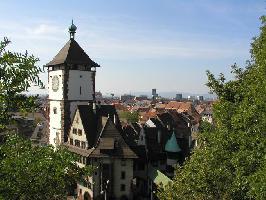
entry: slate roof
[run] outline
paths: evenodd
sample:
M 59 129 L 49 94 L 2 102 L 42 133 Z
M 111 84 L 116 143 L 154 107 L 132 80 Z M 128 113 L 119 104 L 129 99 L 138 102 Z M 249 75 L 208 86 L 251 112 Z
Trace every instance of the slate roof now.
M 77 110 L 79 110 L 81 121 L 85 131 L 90 148 L 91 147 L 95 146 L 101 131 L 102 126 L 98 123 L 101 117 L 106 117 L 110 116 L 111 117 L 113 121 L 113 117 L 116 116 L 117 120 L 117 124 L 116 125 L 119 130 L 122 130 L 120 123 L 118 119 L 118 116 L 114 107 L 115 106 L 109 105 L 97 105 L 96 108 L 96 113 L 93 109 L 93 105 L 91 104 L 89 105 L 79 105 L 77 106 Z
M 147 150 L 149 160 L 161 160 L 165 159 L 165 154 L 162 150 L 162 149 L 161 145 L 157 142 L 158 140 L 157 138 L 158 134 L 158 130 L 157 128 L 153 128 L 145 127 L 146 138 Z
M 53 59 L 53 60 L 46 64 L 46 67 L 51 66 L 62 64 L 80 64 L 85 65 L 89 67 L 100 67 L 98 64 L 91 60 L 87 54 L 85 52 L 74 39 L 70 39 L 65 45 L 58 53 Z
M 137 141 L 139 138 L 139 134 L 137 133 L 136 132 L 133 126 L 131 125 L 133 124 L 127 124 L 127 125 L 123 127 L 123 136 L 127 144 L 131 146 L 135 146 L 137 145 Z
M 121 133 L 117 128 L 113 122 L 113 120 L 109 117 L 100 135 L 96 146 L 90 156 L 93 157 L 108 157 L 129 158 L 137 158 L 137 156 L 126 143 Z M 110 147 L 110 143 L 112 139 L 113 142 L 113 148 L 106 148 L 106 139 L 109 142 L 108 147 Z
M 137 143 L 137 142 L 139 138 L 139 134 L 140 130 L 139 131 L 138 133 L 137 133 L 135 128 L 140 129 L 140 127 L 139 126 L 137 123 L 131 123 L 133 124 L 129 124 L 124 127 L 123 128 L 123 137 L 125 141 L 130 147 L 134 153 L 138 156 L 138 159 L 142 161 L 146 161 L 147 160 L 146 147 L 141 145 L 139 146 Z

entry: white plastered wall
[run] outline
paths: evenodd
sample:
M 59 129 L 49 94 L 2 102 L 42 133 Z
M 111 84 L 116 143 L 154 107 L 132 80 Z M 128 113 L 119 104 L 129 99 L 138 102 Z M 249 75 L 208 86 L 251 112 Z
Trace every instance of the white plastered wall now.
M 58 70 L 54 71 L 50 71 L 49 74 L 49 78 L 48 76 L 49 80 L 48 86 L 49 92 L 49 99 L 56 100 L 62 100 L 63 98 L 63 85 L 62 81 L 63 71 L 61 70 Z M 57 91 L 56 92 L 52 90 L 52 80 L 53 76 L 56 76 L 54 75 L 58 76 L 59 80 L 59 86 Z
M 59 139 L 61 139 L 62 130 L 61 129 L 61 120 L 62 110 L 60 108 L 60 101 L 50 101 L 50 116 L 49 129 L 50 133 L 49 142 L 50 144 L 55 145 L 56 132 L 60 133 L 60 135 Z M 54 107 L 56 110 L 56 115 L 54 112 Z
M 68 89 L 68 100 L 93 100 L 93 82 L 92 73 L 94 72 L 89 71 L 69 70 Z M 81 94 L 80 91 L 80 86 L 81 88 Z
M 75 114 L 73 122 L 70 129 L 69 139 L 73 139 L 73 144 L 74 146 L 74 141 L 77 140 L 86 142 L 86 146 L 87 145 L 87 141 L 86 136 L 83 125 L 82 124 L 80 116 L 78 109 L 76 113 L 77 114 Z M 78 131 L 78 129 L 82 130 L 82 134 L 81 136 L 77 134 L 73 134 L 73 128 L 76 128 Z
M 126 165 L 125 166 L 121 166 L 121 159 L 114 159 L 114 172 L 113 177 L 114 185 L 113 183 L 114 189 L 114 195 L 118 198 L 119 198 L 123 195 L 125 195 L 130 198 L 131 192 L 131 182 L 133 178 L 133 160 L 131 159 L 125 159 L 126 163 Z M 125 191 L 120 191 L 120 187 L 122 183 L 123 184 L 126 186 Z M 125 179 L 121 179 L 121 171 L 125 171 Z

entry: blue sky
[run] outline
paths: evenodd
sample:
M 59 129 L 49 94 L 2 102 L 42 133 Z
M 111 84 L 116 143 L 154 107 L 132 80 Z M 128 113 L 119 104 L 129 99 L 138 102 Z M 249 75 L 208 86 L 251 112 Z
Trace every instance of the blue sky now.
M 204 85 L 207 81 L 206 74 L 207 69 L 216 74 L 223 73 L 230 77 L 230 66 L 235 62 L 242 66 L 249 57 L 250 42 L 254 36 L 258 35 L 260 23 L 259 17 L 265 13 L 266 4 L 264 0 L 205 1 L 197 0 L 136 0 L 132 1 L 120 0 L 72 0 L 20 1 L 11 0 L 7 1 L 1 0 L 0 27 L 0 38 L 6 36 L 13 41 L 9 49 L 22 52 L 26 50 L 40 58 L 39 66 L 43 65 L 50 61 L 69 39 L 67 30 L 72 18 L 78 29 L 75 38 L 91 58 L 102 66 L 97 72 L 96 81 L 96 89 L 101 91 L 105 94 L 110 93 L 134 93 L 134 91 L 151 91 L 151 88 L 157 88 L 158 92 L 167 91 L 202 93 L 208 93 L 208 88 Z M 46 83 L 47 73 L 41 75 L 42 80 Z M 33 92 L 40 91 L 33 88 Z

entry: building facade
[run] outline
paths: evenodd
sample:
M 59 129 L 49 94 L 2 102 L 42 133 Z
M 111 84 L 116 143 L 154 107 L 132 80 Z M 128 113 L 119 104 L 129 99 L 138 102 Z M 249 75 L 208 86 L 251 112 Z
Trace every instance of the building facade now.
M 89 58 L 89 57 L 74 39 L 74 37 L 77 27 L 72 23 L 70 27 L 69 26 L 70 39 L 54 58 L 46 66 L 48 71 L 49 109 L 49 132 L 48 130 L 49 144 L 53 145 L 60 144 L 67 141 L 67 133 L 70 127 L 70 123 L 77 106 L 78 105 L 91 103 L 95 101 L 95 79 L 96 67 L 100 66 Z

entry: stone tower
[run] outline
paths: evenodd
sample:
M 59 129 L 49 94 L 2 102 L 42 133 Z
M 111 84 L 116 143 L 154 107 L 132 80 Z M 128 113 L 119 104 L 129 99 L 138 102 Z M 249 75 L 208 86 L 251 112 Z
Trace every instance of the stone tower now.
M 73 23 L 73 19 L 70 28 L 69 26 L 70 39 L 54 58 L 46 66 L 48 70 L 49 106 L 49 144 L 56 145 L 67 141 L 69 127 L 75 111 L 78 105 L 86 105 L 95 102 L 95 83 L 96 67 L 101 67 L 93 61 L 89 57 L 74 39 L 77 28 Z

